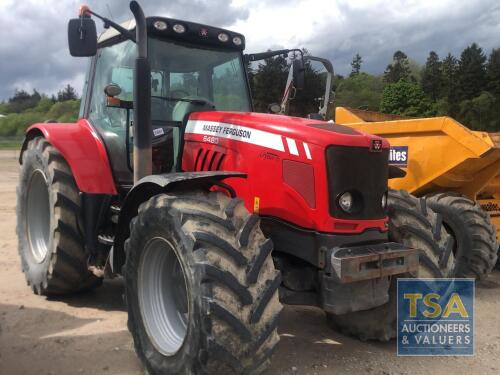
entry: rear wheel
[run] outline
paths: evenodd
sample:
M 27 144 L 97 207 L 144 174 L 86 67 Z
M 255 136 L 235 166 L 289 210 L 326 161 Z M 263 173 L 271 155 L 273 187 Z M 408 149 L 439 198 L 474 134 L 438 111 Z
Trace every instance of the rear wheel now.
M 17 224 L 18 248 L 24 274 L 28 283 L 35 293 L 46 295 L 71 293 L 89 289 L 100 285 L 102 281 L 89 272 L 87 266 L 87 257 L 83 244 L 83 238 L 80 215 L 81 210 L 79 192 L 70 169 L 61 154 L 42 137 L 36 137 L 28 142 L 27 147 L 23 154 L 17 193 Z
M 425 278 L 438 278 L 449 277 L 453 276 L 454 258 L 452 251 L 453 241 L 442 225 L 441 217 L 433 212 L 427 205 L 425 199 L 419 199 L 402 190 L 396 191 L 392 189 L 389 193 L 388 205 L 389 227 L 389 239 L 413 248 L 420 249 L 418 277 Z M 397 277 L 392 278 L 389 293 L 389 302 L 381 306 L 368 310 L 341 315 L 327 314 L 327 321 L 331 327 L 343 333 L 358 337 L 363 340 L 374 340 L 387 341 L 396 336 L 396 285 Z M 414 275 L 405 274 L 400 277 L 413 277 Z
M 480 205 L 473 201 L 465 197 L 455 193 L 440 193 L 428 197 L 427 200 L 430 207 L 442 216 L 443 222 L 455 240 L 454 253 L 456 261 L 456 276 L 461 277 L 472 277 L 480 280 L 486 278 L 492 270 L 497 260 L 497 256 L 498 244 L 496 238 L 496 229 L 492 224 L 489 215 L 481 209 Z
M 129 318 L 128 324 L 138 354 L 150 373 L 155 374 L 173 373 L 178 374 L 204 373 L 211 374 L 242 373 L 260 373 L 268 366 L 272 352 L 279 340 L 277 325 L 282 306 L 279 301 L 277 290 L 281 280 L 279 272 L 275 270 L 271 256 L 272 242 L 264 237 L 260 229 L 258 217 L 249 214 L 240 199 L 231 199 L 220 193 L 195 192 L 176 195 L 157 195 L 141 205 L 138 216 L 132 220 L 130 237 L 125 244 L 127 256 L 125 267 L 126 295 Z

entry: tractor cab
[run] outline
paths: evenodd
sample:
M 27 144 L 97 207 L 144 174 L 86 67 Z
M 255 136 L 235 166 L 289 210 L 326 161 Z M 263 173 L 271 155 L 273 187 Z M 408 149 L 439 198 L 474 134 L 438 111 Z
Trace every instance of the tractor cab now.
M 147 52 L 150 68 L 150 96 L 153 173 L 166 173 L 179 170 L 179 157 L 184 125 L 189 114 L 193 112 L 218 110 L 225 111 L 251 112 L 252 106 L 242 52 L 244 48 L 244 39 L 242 35 L 225 30 L 189 22 L 165 18 L 152 17 L 146 19 L 147 29 Z M 97 50 L 90 62 L 82 99 L 80 117 L 88 120 L 98 132 L 109 152 L 111 165 L 118 185 L 126 189 L 133 184 L 133 95 L 135 62 L 137 54 L 136 43 L 110 27 L 97 40 Z M 128 32 L 136 28 L 133 20 L 120 25 Z

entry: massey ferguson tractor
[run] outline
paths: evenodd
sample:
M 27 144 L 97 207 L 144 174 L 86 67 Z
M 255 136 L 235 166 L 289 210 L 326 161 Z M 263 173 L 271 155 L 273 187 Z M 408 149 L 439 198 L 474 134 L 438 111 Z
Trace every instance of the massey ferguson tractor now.
M 82 6 L 79 18 L 70 20 L 67 30 L 71 55 L 90 57 L 77 123 L 40 123 L 29 127 L 20 156 L 20 178 L 17 197 L 19 252 L 27 282 L 38 295 L 55 295 L 75 293 L 100 286 L 104 277 L 123 276 L 129 326 L 138 356 L 151 374 L 197 374 L 260 373 L 267 367 L 279 339 L 277 326 L 283 303 L 317 306 L 325 311 L 329 322 L 338 329 L 365 339 L 389 340 L 395 333 L 395 281 L 397 277 L 447 277 L 453 274 L 453 245 L 440 220 L 422 201 L 403 191 L 388 191 L 388 179 L 403 176 L 400 169 L 388 166 L 388 142 L 378 137 L 324 121 L 253 112 L 245 65 L 253 56 L 244 56 L 244 35 L 215 27 L 163 17 L 145 17 L 137 1 L 129 3 L 135 20 L 119 25 Z M 97 39 L 93 16 L 103 21 L 106 31 Z

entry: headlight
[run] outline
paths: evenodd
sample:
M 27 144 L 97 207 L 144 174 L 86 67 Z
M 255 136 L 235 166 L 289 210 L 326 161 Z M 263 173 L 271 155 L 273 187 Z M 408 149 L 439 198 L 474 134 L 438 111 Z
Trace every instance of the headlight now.
M 227 42 L 229 40 L 229 36 L 228 35 L 224 33 L 220 33 L 219 35 L 218 33 L 218 37 L 219 41 L 223 42 Z
M 353 206 L 353 198 L 351 193 L 347 192 L 344 192 L 338 199 L 338 203 L 342 210 L 349 213 L 352 210 Z
M 387 207 L 387 197 L 388 193 L 386 192 L 385 192 L 382 197 L 382 202 L 381 200 L 382 208 L 385 210 Z
M 174 24 L 173 29 L 176 33 L 184 33 L 186 30 L 185 26 L 181 24 Z
M 154 23 L 154 27 L 158 30 L 162 31 L 167 29 L 167 24 L 163 21 L 155 21 Z

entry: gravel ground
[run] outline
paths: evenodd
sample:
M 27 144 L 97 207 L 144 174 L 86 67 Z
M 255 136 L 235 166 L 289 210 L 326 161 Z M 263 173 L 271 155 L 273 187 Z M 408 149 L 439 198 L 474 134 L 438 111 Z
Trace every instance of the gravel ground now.
M 126 327 L 126 314 L 122 300 L 123 286 L 120 280 L 109 281 L 95 291 L 61 299 L 50 299 L 33 295 L 20 270 L 15 233 L 15 190 L 18 169 L 15 151 L 0 151 L 0 288 L 0 374 L 140 374 L 144 371 L 135 355 L 131 338 Z M 476 288 L 476 355 L 472 357 L 411 357 L 397 358 L 395 342 L 383 343 L 360 342 L 330 330 L 326 325 L 322 311 L 311 308 L 286 307 L 279 329 L 281 341 L 273 358 L 273 364 L 266 374 L 431 374 L 500 374 L 500 271 L 495 271 L 487 281 Z

